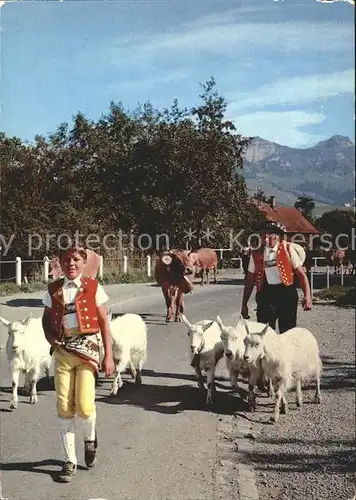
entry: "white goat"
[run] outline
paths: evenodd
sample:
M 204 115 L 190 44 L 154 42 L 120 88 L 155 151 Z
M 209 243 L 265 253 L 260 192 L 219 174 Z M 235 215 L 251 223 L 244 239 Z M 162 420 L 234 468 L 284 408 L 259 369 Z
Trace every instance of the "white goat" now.
M 8 329 L 9 334 L 6 345 L 7 356 L 10 366 L 12 382 L 12 398 L 10 404 L 10 409 L 16 409 L 18 406 L 18 390 L 20 370 L 25 374 L 25 383 L 24 385 L 26 392 L 30 392 L 30 403 L 33 404 L 37 403 L 38 399 L 36 386 L 42 370 L 44 370 L 48 379 L 50 376 L 50 371 L 52 364 L 52 358 L 49 353 L 50 347 L 45 337 L 42 326 L 42 318 L 32 318 L 31 312 L 28 317 L 21 321 L 15 321 L 11 322 L 0 316 L 0 320 Z
M 251 396 L 249 396 L 249 408 L 254 410 L 255 406 L 254 389 L 258 379 L 263 376 L 261 368 L 261 363 L 248 363 L 244 360 L 245 348 L 244 340 L 247 334 L 245 324 L 246 323 L 250 331 L 254 331 L 258 332 L 266 325 L 253 321 L 245 321 L 242 316 L 239 316 L 234 326 L 225 326 L 219 316 L 217 316 L 217 322 L 221 331 L 221 337 L 224 347 L 224 352 L 226 360 L 226 365 L 230 375 L 231 386 L 234 390 L 238 390 L 237 382 L 240 371 L 244 377 L 249 378 L 249 387 Z M 268 395 L 273 397 L 274 393 L 271 381 L 269 378 Z M 270 329 L 273 335 L 275 330 Z
M 200 391 L 205 393 L 204 380 L 203 382 L 202 370 L 206 371 L 207 381 L 207 387 L 206 404 L 213 404 L 213 393 L 215 390 L 215 374 L 216 366 L 223 356 L 224 352 L 223 344 L 220 338 L 220 328 L 216 322 L 209 320 L 204 320 L 191 324 L 186 317 L 182 314 L 182 321 L 187 326 L 191 353 L 191 366 L 195 369 L 198 379 L 198 386 Z
M 237 382 L 239 374 L 243 367 L 244 361 L 244 354 L 245 348 L 243 340 L 246 335 L 246 331 L 242 323 L 243 328 L 239 328 L 241 321 L 240 317 L 234 326 L 226 326 L 224 325 L 220 316 L 217 316 L 217 323 L 220 329 L 220 337 L 223 343 L 226 365 L 229 372 L 231 385 L 233 389 L 237 390 L 238 386 Z
M 140 315 L 128 313 L 110 321 L 110 326 L 112 341 L 112 348 L 115 367 L 114 379 L 111 390 L 111 395 L 117 395 L 118 389 L 122 388 L 123 382 L 120 374 L 130 365 L 132 376 L 138 386 L 143 382 L 141 376 L 143 365 L 147 358 L 147 327 Z
M 268 325 L 259 333 L 250 333 L 247 323 L 245 323 L 247 334 L 244 340 L 245 348 L 244 360 L 251 363 L 261 360 L 263 372 L 267 377 L 271 378 L 277 392 L 273 417 L 270 417 L 272 421 L 277 422 L 279 418 L 280 408 L 282 413 L 287 413 L 288 404 L 284 394 L 292 387 L 294 380 L 296 384 L 296 398 L 297 406 L 302 406 L 302 397 L 301 384 L 304 379 L 316 378 L 316 388 L 315 399 L 316 403 L 321 403 L 320 380 L 322 368 L 318 344 L 312 333 L 305 328 L 295 327 L 281 334 L 267 335 Z

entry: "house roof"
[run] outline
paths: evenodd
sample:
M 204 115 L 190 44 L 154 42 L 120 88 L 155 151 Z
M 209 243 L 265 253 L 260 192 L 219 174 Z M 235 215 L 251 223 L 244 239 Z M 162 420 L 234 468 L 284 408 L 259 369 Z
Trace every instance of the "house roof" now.
M 319 234 L 319 231 L 294 207 L 279 206 L 277 202 L 274 209 L 267 203 L 252 198 L 251 200 L 260 211 L 266 220 L 282 223 L 286 228 L 288 233 Z

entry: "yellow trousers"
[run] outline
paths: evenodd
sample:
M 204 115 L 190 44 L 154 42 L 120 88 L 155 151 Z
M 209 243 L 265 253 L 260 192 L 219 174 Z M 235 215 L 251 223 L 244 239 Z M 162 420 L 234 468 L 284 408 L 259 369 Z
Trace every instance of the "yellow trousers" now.
M 83 419 L 90 417 L 95 410 L 95 374 L 94 369 L 78 357 L 60 348 L 54 350 L 55 366 L 55 388 L 57 396 L 57 412 L 59 417 L 66 418 L 73 418 L 75 414 L 79 415 Z

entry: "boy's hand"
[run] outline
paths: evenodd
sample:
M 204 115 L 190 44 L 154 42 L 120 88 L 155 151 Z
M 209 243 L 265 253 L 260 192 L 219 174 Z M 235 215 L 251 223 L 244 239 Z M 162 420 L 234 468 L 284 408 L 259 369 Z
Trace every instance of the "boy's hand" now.
M 101 371 L 104 372 L 105 372 L 106 377 L 110 377 L 114 372 L 115 371 L 115 367 L 114 362 L 112 357 L 106 356 L 105 356 L 102 362 L 102 366 Z

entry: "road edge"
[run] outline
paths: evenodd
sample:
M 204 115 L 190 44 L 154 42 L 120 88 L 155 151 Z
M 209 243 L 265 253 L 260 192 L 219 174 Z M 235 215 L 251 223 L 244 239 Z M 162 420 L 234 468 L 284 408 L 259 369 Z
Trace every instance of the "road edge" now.
M 250 457 L 253 451 L 253 444 L 254 436 L 251 423 L 233 414 L 228 416 L 224 415 L 218 415 L 217 428 L 217 455 L 216 464 L 214 472 L 215 486 L 215 493 L 214 498 L 217 500 L 259 500 L 259 496 L 256 473 L 253 467 L 249 462 Z

